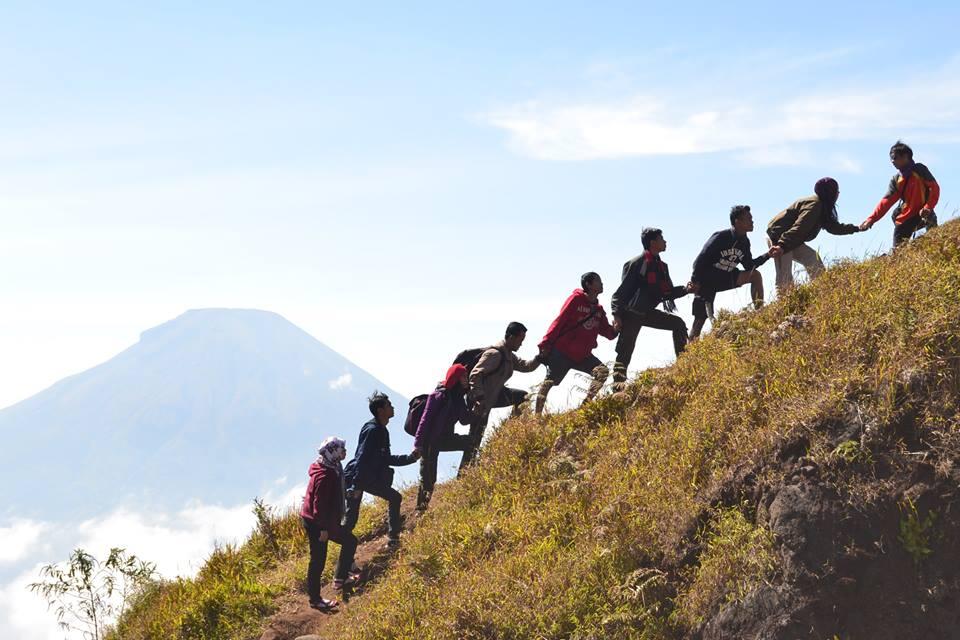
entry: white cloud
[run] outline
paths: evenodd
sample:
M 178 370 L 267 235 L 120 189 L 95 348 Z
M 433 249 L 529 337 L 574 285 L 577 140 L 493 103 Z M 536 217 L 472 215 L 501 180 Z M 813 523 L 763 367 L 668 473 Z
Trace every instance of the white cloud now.
M 0 565 L 13 563 L 20 560 L 36 547 L 41 535 L 48 528 L 42 523 L 23 519 L 13 520 L 11 526 L 0 527 Z
M 156 563 L 158 572 L 165 577 L 193 576 L 217 543 L 240 543 L 248 537 L 255 523 L 250 504 L 227 507 L 196 502 L 174 513 L 138 512 L 123 509 L 79 523 L 53 523 L 16 520 L 8 527 L 0 528 L 0 552 L 7 552 L 15 564 L 6 582 L 0 583 L 0 638 L 15 638 L 19 640 L 62 640 L 66 635 L 57 629 L 54 615 L 39 596 L 29 591 L 28 585 L 38 580 L 42 565 L 65 561 L 73 548 L 82 548 L 98 557 L 104 557 L 111 547 L 121 547 L 145 560 Z M 305 490 L 305 484 L 298 484 L 279 494 L 268 491 L 264 500 L 282 510 L 297 505 Z M 50 539 L 48 544 L 36 544 L 41 535 Z M 8 545 L 18 549 L 16 555 L 9 551 Z
M 198 569 L 216 542 L 240 542 L 249 534 L 255 522 L 250 505 L 230 508 L 197 504 L 172 515 L 157 513 L 137 513 L 121 509 L 101 518 L 89 520 L 80 524 L 78 530 L 80 537 L 77 545 L 98 557 L 106 554 L 112 546 L 120 546 L 140 558 L 156 563 L 158 571 L 164 576 L 191 575 Z
M 576 101 L 565 103 L 528 101 L 488 114 L 484 120 L 508 133 L 510 145 L 522 154 L 545 160 L 583 160 L 637 156 L 670 155 L 751 150 L 759 160 L 768 159 L 773 164 L 807 163 L 806 154 L 792 145 L 829 140 L 854 140 L 903 136 L 938 140 L 960 134 L 960 62 L 952 60 L 930 75 L 905 76 L 896 86 L 883 85 L 847 86 L 833 89 L 793 87 L 787 97 L 776 101 L 742 93 L 729 97 L 674 95 L 669 89 L 638 94 L 614 101 Z M 905 102 L 904 96 L 916 96 Z
M 347 389 L 351 387 L 353 378 L 351 373 L 348 372 L 329 382 L 330 389 L 335 390 Z
M 30 591 L 28 587 L 30 583 L 37 581 L 42 563 L 38 563 L 20 574 L 6 584 L 0 586 L 0 637 L 21 640 L 63 640 L 65 633 L 59 630 L 53 612 L 48 610 L 46 604 L 42 598 Z

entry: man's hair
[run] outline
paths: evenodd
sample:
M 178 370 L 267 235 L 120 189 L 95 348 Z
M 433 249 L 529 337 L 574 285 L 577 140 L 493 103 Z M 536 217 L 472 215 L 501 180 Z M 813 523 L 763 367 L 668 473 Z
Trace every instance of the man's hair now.
M 911 148 L 906 144 L 899 139 L 890 149 L 890 155 L 891 159 L 898 156 L 905 155 L 909 156 L 912 160 L 913 156 L 913 152 Z
M 368 399 L 369 405 L 369 409 L 372 415 L 376 418 L 378 410 L 387 405 L 390 401 L 387 395 L 377 390 L 376 389 Z
M 581 277 L 581 288 L 585 290 L 587 286 L 595 281 L 600 278 L 599 274 L 595 272 L 586 272 Z
M 527 333 L 527 328 L 523 324 L 519 322 L 513 321 L 508 324 L 505 334 L 505 338 L 509 338 L 518 335 Z
M 647 227 L 642 230 L 641 235 L 641 239 L 642 245 L 645 250 L 649 250 L 652 241 L 662 236 L 662 230 L 658 228 Z
M 750 213 L 750 205 L 736 205 L 731 208 L 729 216 L 731 225 L 733 225 L 737 219 L 746 214 Z

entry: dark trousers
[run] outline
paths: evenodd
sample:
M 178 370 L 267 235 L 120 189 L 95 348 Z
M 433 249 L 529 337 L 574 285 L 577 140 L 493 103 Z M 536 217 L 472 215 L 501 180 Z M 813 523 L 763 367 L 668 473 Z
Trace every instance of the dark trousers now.
M 320 540 L 320 527 L 312 521 L 302 517 L 303 525 L 309 542 L 310 552 L 310 558 L 307 574 L 307 592 L 311 603 L 319 602 L 321 598 L 321 580 L 326 561 L 328 546 L 328 542 Z M 348 531 L 337 527 L 332 530 L 328 530 L 329 539 L 339 544 L 341 548 L 334 579 L 345 580 L 353 563 L 358 542 L 355 536 Z
M 470 435 L 460 435 L 453 432 L 439 439 L 437 443 L 424 451 L 420 463 L 420 484 L 417 502 L 417 508 L 425 508 L 429 502 L 436 483 L 439 452 L 460 451 L 466 452 L 472 448 L 472 441 Z
M 489 418 L 490 408 L 499 408 L 513 406 L 516 413 L 518 406 L 526 400 L 527 392 L 507 387 L 503 387 L 491 407 L 485 407 L 481 414 L 474 414 L 471 418 L 469 428 L 470 447 L 464 451 L 459 468 L 461 472 L 472 463 L 480 448 Z
M 389 536 L 394 537 L 399 537 L 402 528 L 400 512 L 402 495 L 390 486 L 366 487 L 355 497 L 347 499 L 346 513 L 343 526 L 347 531 L 352 532 L 358 520 L 360 508 L 364 492 L 386 500 L 388 505 Z
M 935 214 L 926 221 L 922 219 L 919 215 L 907 220 L 901 224 L 895 224 L 893 236 L 893 242 L 894 246 L 898 246 L 908 241 L 915 232 L 923 228 L 933 228 L 937 226 L 937 219 Z
M 622 328 L 616 346 L 616 359 L 613 378 L 615 382 L 622 382 L 626 380 L 627 369 L 631 361 L 640 329 L 645 326 L 656 329 L 672 331 L 675 352 L 678 356 L 684 349 L 687 343 L 687 327 L 681 316 L 655 309 L 641 313 L 627 312 L 622 315 Z

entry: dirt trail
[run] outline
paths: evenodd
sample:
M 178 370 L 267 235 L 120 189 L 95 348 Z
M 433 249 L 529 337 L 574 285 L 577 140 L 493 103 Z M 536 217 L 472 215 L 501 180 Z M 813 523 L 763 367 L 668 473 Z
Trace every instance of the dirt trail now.
M 279 610 L 266 620 L 260 640 L 293 640 L 301 636 L 321 633 L 328 621 L 353 606 L 362 606 L 364 593 L 386 570 L 397 550 L 387 546 L 387 526 L 385 522 L 369 536 L 361 540 L 355 558 L 362 571 L 361 583 L 346 598 L 334 591 L 331 581 L 323 585 L 322 594 L 324 598 L 338 600 L 340 612 L 324 613 L 311 608 L 305 591 L 301 589 L 284 595 L 279 602 Z M 415 509 L 416 493 L 404 498 L 401 509 L 404 534 L 408 533 L 414 529 L 420 514 Z

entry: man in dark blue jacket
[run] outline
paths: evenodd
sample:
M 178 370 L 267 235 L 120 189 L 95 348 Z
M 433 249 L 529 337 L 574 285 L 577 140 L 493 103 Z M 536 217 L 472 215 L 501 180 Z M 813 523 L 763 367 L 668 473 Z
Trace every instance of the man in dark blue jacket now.
M 369 408 L 374 418 L 366 423 L 360 431 L 355 457 L 346 466 L 344 472 L 347 491 L 347 503 L 343 527 L 351 533 L 357 522 L 364 491 L 388 501 L 389 509 L 389 543 L 396 544 L 399 540 L 401 525 L 400 509 L 402 497 L 392 486 L 394 472 L 391 466 L 406 466 L 420 459 L 417 451 L 404 455 L 392 455 L 387 424 L 394 415 L 394 409 L 388 397 L 377 390 L 369 399 Z
M 753 304 L 758 308 L 764 303 L 764 292 L 761 274 L 756 269 L 771 257 L 781 255 L 782 251 L 779 247 L 774 247 L 768 252 L 756 258 L 752 257 L 748 234 L 754 227 L 752 214 L 748 205 L 735 205 L 730 212 L 730 227 L 715 233 L 709 238 L 694 262 L 691 281 L 700 287 L 693 303 L 694 322 L 690 332 L 690 340 L 696 339 L 700 334 L 707 318 L 714 319 L 713 305 L 717 293 L 750 284 Z M 737 269 L 740 264 L 744 270 Z

